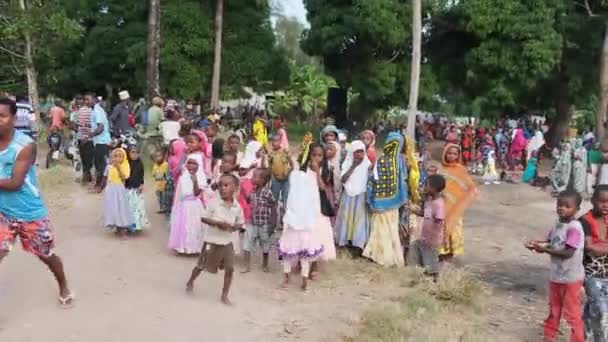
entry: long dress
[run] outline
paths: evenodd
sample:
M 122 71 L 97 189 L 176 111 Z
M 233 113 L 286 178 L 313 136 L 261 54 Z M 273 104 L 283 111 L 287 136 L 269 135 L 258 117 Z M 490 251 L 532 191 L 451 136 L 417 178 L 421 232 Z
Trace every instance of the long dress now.
M 572 171 L 572 157 L 571 146 L 568 142 L 561 145 L 561 151 L 557 152 L 554 151 L 554 156 L 557 160 L 551 172 L 551 176 L 550 177 L 553 188 L 555 192 L 561 192 L 567 189 L 569 185 Z
M 103 218 L 104 226 L 111 228 L 121 228 L 132 229 L 135 227 L 134 220 L 129 204 L 127 191 L 122 180 L 119 175 L 117 167 L 113 165 L 108 165 L 105 174 L 107 178 L 107 184 L 104 190 L 104 197 Z M 124 176 L 128 178 L 130 174 L 130 170 L 129 163 L 127 159 L 126 152 L 122 149 L 117 149 L 115 153 L 120 153 L 122 157 L 122 163 L 118 166 Z
M 352 172 L 350 176 L 343 185 L 343 189 L 338 208 L 335 224 L 335 240 L 338 246 L 342 247 L 351 245 L 351 246 L 364 249 L 369 237 L 369 223 L 366 192 L 367 188 L 368 172 L 371 163 L 365 154 L 363 161 Z M 341 172 L 336 178 L 336 182 L 340 180 L 349 171 L 353 164 L 353 154 L 357 151 L 365 151 L 366 148 L 362 141 L 353 141 L 353 143 L 349 146 Z
M 315 232 L 315 226 L 318 222 L 317 217 L 321 215 L 319 193 L 316 187 L 316 181 L 311 174 L 296 170 L 291 173 L 289 180 L 292 185 L 290 188 L 290 195 L 287 200 L 286 210 L 284 218 L 284 228 L 277 245 L 277 253 L 284 263 L 294 263 L 298 261 L 307 263 L 318 259 L 323 253 L 324 247 L 318 238 L 319 234 Z
M 131 231 L 135 232 L 140 231 L 149 226 L 149 223 L 146 211 L 144 197 L 142 191 L 140 191 L 140 187 L 144 185 L 144 167 L 140 158 L 136 160 L 129 160 L 129 163 L 131 171 L 130 177 L 126 180 L 125 185 L 127 192 L 129 205 L 133 216 L 135 226 Z
M 586 192 L 587 176 L 587 151 L 583 144 L 582 139 L 577 139 L 575 143 L 574 148 L 573 155 L 574 159 L 572 167 L 572 185 L 575 191 L 582 193 Z
M 371 211 L 371 234 L 362 255 L 384 266 L 404 266 L 403 249 L 399 233 L 400 218 L 399 213 L 400 208 L 407 204 L 408 199 L 406 162 L 402 152 L 404 148 L 405 141 L 401 133 L 394 132 L 389 134 L 383 150 L 384 154 L 377 160 L 368 188 L 368 201 Z
M 370 221 L 372 229 L 369 240 L 362 255 L 371 259 L 377 263 L 384 266 L 403 266 L 404 262 L 401 242 L 398 229 L 400 224 L 399 215 L 399 207 L 382 212 L 372 212 Z
M 468 174 L 466 168 L 461 164 L 457 162 L 453 163 L 448 163 L 446 159 L 446 154 L 449 149 L 453 148 L 460 149 L 458 145 L 452 144 L 447 144 L 444 150 L 442 160 L 442 169 L 438 172 L 446 178 L 446 187 L 443 193 L 446 206 L 446 218 L 445 222 L 446 230 L 446 238 L 444 243 L 440 250 L 440 255 L 450 256 L 459 255 L 464 252 L 463 217 L 465 211 L 476 197 L 477 191 L 475 184 Z
M 175 200 L 172 211 L 171 220 L 171 227 L 168 247 L 181 254 L 196 254 L 200 253 L 203 245 L 206 231 L 206 226 L 200 221 L 204 211 L 203 203 L 200 196 L 195 196 L 193 190 L 193 183 L 189 174 L 183 174 L 179 179 L 176 191 Z M 202 187 L 203 177 L 197 177 L 197 183 Z

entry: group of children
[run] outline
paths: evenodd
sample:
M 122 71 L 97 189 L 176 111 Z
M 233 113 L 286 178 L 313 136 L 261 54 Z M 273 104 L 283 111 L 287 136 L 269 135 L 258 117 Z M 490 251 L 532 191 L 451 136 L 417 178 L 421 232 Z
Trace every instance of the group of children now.
M 171 141 L 165 153 L 155 153 L 152 172 L 160 212 L 170 217 L 168 247 L 178 254 L 199 255 L 199 259 L 187 284 L 187 289 L 192 290 L 196 279 L 203 269 L 215 274 L 219 268 L 225 271 L 223 302 L 229 303 L 228 294 L 234 271 L 234 255 L 243 253 L 243 273 L 251 272 L 251 256 L 259 245 L 263 256 L 262 269 L 268 272 L 271 250 L 275 247 L 285 275 L 284 285 L 288 284 L 292 268 L 297 266 L 302 277 L 302 288 L 307 289 L 307 279 L 314 279 L 320 272 L 321 262 L 336 259 L 336 247 L 346 247 L 353 255 L 366 257 L 384 266 L 404 266 L 408 260 L 427 269 L 428 274 L 436 276 L 440 262 L 462 252 L 462 215 L 477 191 L 460 160 L 461 152 L 459 145 L 447 145 L 441 169 L 428 165 L 428 153 L 417 154 L 415 142 L 398 131 L 389 133 L 381 156 L 376 156 L 374 132 L 366 131 L 348 145 L 345 133 L 332 126 L 323 128 L 317 144 L 309 133 L 301 147 L 300 156 L 295 160 L 291 157 L 285 129 L 279 130 L 266 145 L 252 138 L 246 145 L 244 153 L 240 151 L 241 141 L 239 135 L 231 135 L 225 140 L 216 137 L 217 128 L 212 125 L 204 130 L 189 130 L 187 126 L 182 127 L 180 137 Z M 143 184 L 143 167 L 135 147 L 113 149 L 105 190 L 104 222 L 122 235 L 141 230 L 147 223 L 142 194 Z M 423 217 L 420 238 L 409 247 L 416 223 L 415 214 Z

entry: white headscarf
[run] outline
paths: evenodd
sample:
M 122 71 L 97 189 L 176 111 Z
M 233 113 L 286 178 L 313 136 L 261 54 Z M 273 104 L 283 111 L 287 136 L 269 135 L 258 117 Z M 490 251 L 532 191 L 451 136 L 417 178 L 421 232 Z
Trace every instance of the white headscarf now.
M 193 183 L 192 178 L 186 166 L 189 160 L 193 160 L 199 165 L 198 169 L 196 173 L 196 177 L 198 185 L 201 190 L 207 186 L 207 181 L 202 165 L 202 154 L 198 153 L 194 153 L 196 154 L 191 154 L 186 157 L 186 161 L 184 164 L 183 169 L 178 181 L 178 186 L 176 190 L 178 196 L 178 200 L 183 200 L 184 197 L 194 195 L 193 188 Z
M 343 188 L 349 196 L 356 196 L 366 192 L 369 170 L 371 163 L 366 154 L 365 153 L 362 163 L 355 168 L 347 181 L 343 184 Z M 362 150 L 362 151 L 366 151 L 365 144 L 359 140 L 354 140 L 351 144 L 346 158 L 342 167 L 341 177 L 346 174 L 353 164 L 354 160 L 354 152 Z
M 530 159 L 533 152 L 539 150 L 541 147 L 545 145 L 545 141 L 543 133 L 541 131 L 537 131 L 528 144 L 526 148 L 527 153 L 527 157 L 528 161 Z
M 257 160 L 257 152 L 261 149 L 262 145 L 258 142 L 254 140 L 249 142 L 246 147 L 245 154 L 243 158 L 240 163 L 240 167 L 246 169 L 252 167 Z
M 286 228 L 297 230 L 313 230 L 321 214 L 320 203 L 320 197 L 314 173 L 308 173 L 297 170 L 292 172 L 289 177 L 289 181 L 290 187 L 283 221 Z

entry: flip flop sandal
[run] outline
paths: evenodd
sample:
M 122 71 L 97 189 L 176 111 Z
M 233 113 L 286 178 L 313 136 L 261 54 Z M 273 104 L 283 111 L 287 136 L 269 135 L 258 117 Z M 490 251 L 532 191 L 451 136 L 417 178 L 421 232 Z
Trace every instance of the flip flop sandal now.
M 75 299 L 75 294 L 73 293 L 71 293 L 64 297 L 58 297 L 59 302 L 62 307 L 69 307 L 73 304 Z

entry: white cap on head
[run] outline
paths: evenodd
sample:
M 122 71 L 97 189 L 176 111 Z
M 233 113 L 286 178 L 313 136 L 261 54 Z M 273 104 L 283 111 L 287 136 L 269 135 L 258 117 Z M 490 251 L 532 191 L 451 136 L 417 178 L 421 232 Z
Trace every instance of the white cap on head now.
M 119 99 L 123 101 L 126 100 L 128 100 L 130 97 L 129 92 L 125 90 L 121 91 L 120 91 L 118 95 L 119 95 Z

